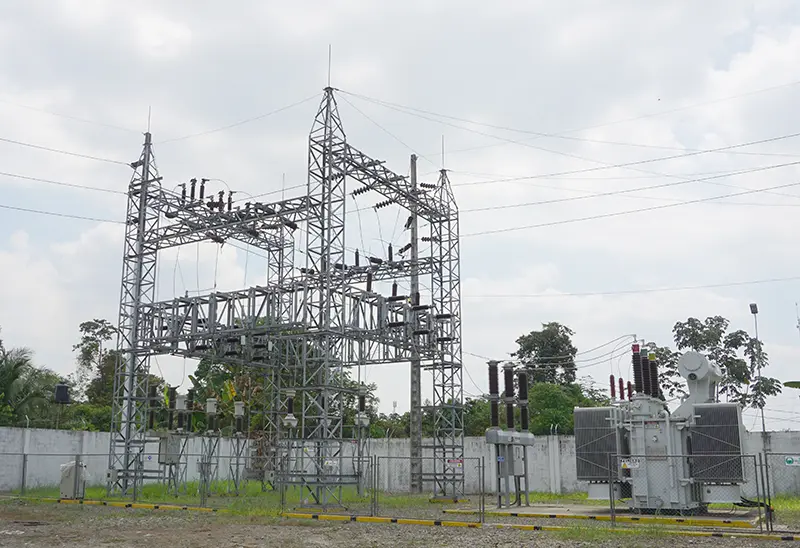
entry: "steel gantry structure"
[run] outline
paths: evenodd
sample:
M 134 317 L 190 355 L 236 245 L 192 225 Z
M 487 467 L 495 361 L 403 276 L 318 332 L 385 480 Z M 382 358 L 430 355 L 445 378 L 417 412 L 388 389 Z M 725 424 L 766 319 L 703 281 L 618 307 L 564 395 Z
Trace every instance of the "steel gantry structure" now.
M 168 354 L 249 366 L 264 379 L 258 402 L 246 402 L 263 420 L 250 436 L 259 440 L 266 464 L 282 485 L 301 485 L 315 505 L 340 503 L 343 486 L 358 483 L 360 467 L 352 472 L 343 467 L 345 447 L 361 440 L 366 429 L 344 424 L 346 398 L 358 395 L 346 376 L 347 369 L 371 364 L 410 363 L 412 368 L 412 484 L 430 483 L 434 496 L 457 499 L 463 492 L 463 412 L 458 212 L 446 171 L 441 169 L 437 183 L 417 183 L 414 156 L 411 177 L 402 177 L 347 143 L 332 87 L 325 90 L 309 136 L 307 195 L 271 203 L 233 204 L 231 193 L 205 196 L 205 179 L 182 185 L 180 191 L 164 189 L 155 164 L 151 134 L 147 134 L 129 186 L 120 308 L 119 362 L 116 366 L 108 486 L 126 493 L 140 485 L 148 473 L 140 458 L 147 440 L 149 361 L 152 356 Z M 266 252 L 268 266 L 266 284 L 238 290 L 155 300 L 155 274 L 159 250 L 203 241 L 244 243 Z M 401 207 L 409 213 L 406 225 L 412 239 L 394 254 L 390 244 L 387 256 L 377 257 L 345 247 L 346 202 L 350 183 L 353 197 L 374 191 L 383 198 L 374 208 Z M 430 446 L 433 468 L 422 471 L 421 415 L 431 417 L 434 430 Z M 419 384 L 421 370 L 432 372 L 433 390 L 431 405 L 422 407 Z M 430 295 L 419 293 L 420 277 L 430 279 Z M 306 232 L 304 249 L 296 249 L 295 232 Z M 410 280 L 408 295 L 399 294 L 397 281 Z M 393 281 L 391 294 L 381 295 L 376 286 Z M 418 240 L 431 243 L 429 253 L 420 254 Z M 293 410 L 300 415 L 295 428 L 286 418 Z M 305 255 L 303 267 L 295 264 L 295 252 Z M 428 223 L 421 231 L 418 220 Z

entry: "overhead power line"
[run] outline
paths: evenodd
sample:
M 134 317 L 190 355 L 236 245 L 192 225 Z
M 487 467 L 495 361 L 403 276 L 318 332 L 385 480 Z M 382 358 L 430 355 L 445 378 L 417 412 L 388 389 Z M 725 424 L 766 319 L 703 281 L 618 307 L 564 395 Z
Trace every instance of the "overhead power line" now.
M 592 125 L 574 129 L 548 133 L 497 125 L 488 124 L 433 112 L 389 102 L 346 91 L 339 91 L 361 99 L 375 103 L 395 110 L 404 109 L 420 113 L 428 114 L 471 124 L 513 132 L 536 135 L 531 141 L 537 140 L 545 137 L 600 142 L 596 140 L 583 139 L 572 137 L 567 137 L 568 134 L 635 121 L 642 119 L 660 116 L 698 107 L 745 97 L 798 85 L 800 81 L 790 82 L 730 96 L 712 99 L 670 109 Z M 492 147 L 501 145 L 501 143 L 494 143 L 488 145 L 484 145 L 449 151 L 450 154 Z M 627 146 L 642 146 L 656 148 L 660 147 L 629 143 L 604 142 L 607 144 L 617 144 Z M 441 123 L 437 119 L 432 121 Z M 510 140 L 507 144 L 514 142 Z M 521 141 L 516 144 L 523 144 Z
M 710 284 L 666 287 L 605 291 L 558 293 L 516 294 L 488 294 L 470 295 L 462 291 L 462 298 L 486 299 L 499 298 L 553 298 L 599 296 L 606 296 L 653 293 L 687 291 L 754 285 L 773 283 L 782 283 L 796 281 L 800 281 L 800 275 L 791 277 L 759 279 L 753 280 Z
M 590 194 L 582 196 L 576 196 L 531 202 L 504 204 L 462 210 L 462 212 L 478 212 L 503 209 L 524 207 L 582 200 L 593 198 L 606 197 L 643 191 L 664 188 L 668 188 L 698 182 L 706 182 L 717 179 L 746 174 L 800 165 L 800 161 L 755 168 L 747 169 L 736 172 L 710 176 L 693 179 L 682 180 L 654 185 Z M 733 185 L 723 185 L 735 188 L 740 188 Z M 748 191 L 759 190 L 757 189 L 745 189 Z
M 434 120 L 418 114 L 401 111 L 407 114 L 438 123 L 451 126 L 459 129 L 531 148 L 552 154 L 594 163 L 601 165 L 596 167 L 531 177 L 520 177 L 501 180 L 477 181 L 462 183 L 454 183 L 453 186 L 462 186 L 523 180 L 533 178 L 550 178 L 561 175 L 590 172 L 607 169 L 623 168 L 650 174 L 682 180 L 687 179 L 677 175 L 655 172 L 634 167 L 649 163 L 723 151 L 728 151 L 746 146 L 751 146 L 800 136 L 800 133 L 779 136 L 752 142 L 726 146 L 712 149 L 697 150 L 676 155 L 648 159 L 631 162 L 614 164 L 566 152 L 544 148 L 520 141 L 507 139 L 503 137 L 452 124 L 439 120 Z M 707 184 L 718 185 L 719 183 L 710 182 Z M 386 108 L 396 108 L 390 106 Z
M 502 228 L 461 235 L 462 238 L 475 236 L 501 233 L 573 223 L 585 221 L 616 217 L 636 213 L 659 210 L 727 198 L 764 192 L 772 190 L 794 187 L 800 185 L 800 181 L 761 189 L 756 189 L 719 196 L 701 198 L 674 203 L 664 204 L 635 209 L 595 215 L 577 218 L 567 219 L 530 225 Z
M 12 106 L 55 116 L 80 122 L 119 130 L 127 132 L 140 134 L 142 132 L 114 124 L 106 123 L 61 113 L 10 101 L 6 99 L 0 98 L 0 103 L 4 103 Z
M 12 206 L 4 204 L 0 204 L 0 208 L 4 209 L 37 214 L 65 218 L 84 220 L 107 223 L 120 224 L 125 224 L 121 221 L 72 214 L 56 212 Z
M 5 172 L 0 172 L 0 176 L 3 176 L 31 181 L 41 182 L 54 185 L 95 191 L 122 195 L 126 195 L 126 192 L 116 190 L 90 186 L 70 183 L 54 180 L 35 177 Z
M 699 155 L 752 146 L 769 142 L 774 142 L 799 137 L 800 132 L 782 135 L 764 139 L 698 151 L 646 159 L 629 162 L 613 164 L 608 164 L 587 168 L 527 176 L 523 176 L 461 183 L 454 183 L 453 186 L 470 186 L 502 182 L 512 182 L 543 178 L 549 178 L 600 171 L 609 169 L 628 168 L 646 164 L 685 158 Z M 675 175 L 657 174 L 661 176 L 680 177 Z M 587 159 L 578 157 L 581 161 Z M 568 156 L 572 155 L 556 152 Z
M 131 165 L 127 162 L 120 161 L 101 157 L 79 153 L 33 144 L 11 139 L 0 137 L 0 141 L 20 146 L 56 153 L 103 162 L 128 166 Z

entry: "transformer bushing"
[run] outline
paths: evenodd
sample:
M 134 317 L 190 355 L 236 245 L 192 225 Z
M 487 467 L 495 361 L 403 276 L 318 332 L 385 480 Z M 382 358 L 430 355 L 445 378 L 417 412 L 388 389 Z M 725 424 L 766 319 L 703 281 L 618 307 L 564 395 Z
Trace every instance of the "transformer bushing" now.
M 514 364 L 505 364 L 503 368 L 505 387 L 504 395 L 502 399 L 506 407 L 506 430 L 500 429 L 498 408 L 499 402 L 498 361 L 489 361 L 489 376 L 491 425 L 486 432 L 486 441 L 495 448 L 495 483 L 498 508 L 509 508 L 515 505 L 522 506 L 524 498 L 524 505 L 529 507 L 528 462 L 527 447 L 534 444 L 534 436 L 528 431 L 529 425 L 528 402 L 528 382 L 527 373 L 523 370 L 518 372 L 519 398 L 515 398 L 514 383 Z M 521 432 L 514 429 L 515 418 L 514 407 L 515 401 L 519 407 Z M 515 493 L 515 499 L 512 503 L 512 492 Z

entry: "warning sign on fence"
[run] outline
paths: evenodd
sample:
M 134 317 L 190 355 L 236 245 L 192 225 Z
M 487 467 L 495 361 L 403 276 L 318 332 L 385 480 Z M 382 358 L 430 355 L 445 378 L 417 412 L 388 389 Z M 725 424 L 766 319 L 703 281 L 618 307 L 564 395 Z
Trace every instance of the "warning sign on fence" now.
M 463 459 L 448 459 L 447 462 L 450 465 L 456 468 L 461 468 L 463 465 Z
M 629 458 L 621 459 L 620 464 L 621 469 L 638 469 L 640 466 L 640 459 L 635 457 Z
M 800 466 L 800 456 L 786 456 L 785 459 L 785 465 L 788 466 Z

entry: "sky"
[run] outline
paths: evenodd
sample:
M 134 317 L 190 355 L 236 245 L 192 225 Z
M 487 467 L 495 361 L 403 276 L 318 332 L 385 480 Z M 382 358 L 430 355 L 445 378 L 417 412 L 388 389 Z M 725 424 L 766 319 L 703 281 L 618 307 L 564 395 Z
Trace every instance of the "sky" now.
M 74 370 L 79 323 L 94 318 L 118 318 L 125 193 L 148 126 L 152 131 L 157 168 L 170 189 L 192 177 L 209 177 L 214 191 L 231 188 L 241 197 L 267 193 L 270 200 L 300 195 L 306 182 L 308 132 L 327 81 L 334 87 L 348 142 L 405 176 L 411 152 L 419 155 L 420 181 L 434 182 L 440 169 L 446 168 L 460 209 L 464 390 L 470 396 L 487 392 L 486 358 L 507 359 L 519 336 L 554 320 L 572 328 L 582 374 L 605 386 L 610 373 L 629 378 L 629 343 L 636 338 L 671 346 L 673 325 L 690 317 L 726 316 L 734 329 L 754 329 L 748 303 L 759 303 L 758 328 L 771 364 L 765 373 L 785 381 L 799 378 L 800 345 L 796 304 L 800 297 L 800 259 L 792 253 L 800 212 L 800 65 L 800 5 L 789 0 L 648 3 L 633 0 L 552 2 L 542 1 L 282 2 L 247 0 L 225 3 L 207 1 L 11 0 L 0 4 L 0 201 L 0 334 L 6 345 L 31 347 L 38 363 L 65 375 Z M 242 288 L 264 282 L 264 260 L 237 248 L 209 244 L 160 254 L 158 298 Z M 348 200 L 347 243 L 376 255 L 407 241 L 402 219 L 392 211 L 376 213 L 369 208 L 377 199 Z M 377 384 L 382 411 L 408 410 L 408 366 L 368 367 L 363 378 Z M 796 428 L 798 391 L 788 389 L 765 410 L 768 429 Z M 194 363 L 162 356 L 152 371 L 185 388 Z M 757 429 L 756 414 L 747 411 L 745 426 Z M 426 382 L 422 398 L 432 397 Z

